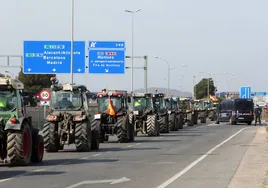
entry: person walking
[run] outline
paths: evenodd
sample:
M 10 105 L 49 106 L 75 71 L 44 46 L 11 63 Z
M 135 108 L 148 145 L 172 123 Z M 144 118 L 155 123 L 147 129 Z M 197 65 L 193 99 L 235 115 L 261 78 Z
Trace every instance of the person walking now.
M 260 119 L 262 111 L 262 109 L 258 106 L 260 105 L 257 105 L 254 112 L 255 116 L 255 127 L 257 123 L 258 120 L 259 122 L 260 126 L 261 124 L 261 117 Z

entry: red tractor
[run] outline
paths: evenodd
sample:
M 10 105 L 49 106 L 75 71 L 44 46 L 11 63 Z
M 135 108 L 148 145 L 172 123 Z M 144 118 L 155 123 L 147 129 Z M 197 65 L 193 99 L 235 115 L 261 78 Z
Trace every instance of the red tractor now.
M 118 139 L 118 142 L 129 142 L 134 141 L 135 133 L 133 124 L 129 120 L 129 109 L 128 104 L 131 100 L 130 96 L 128 95 L 127 91 L 117 90 L 111 91 L 107 91 L 105 88 L 103 91 L 97 94 L 97 100 L 98 108 L 97 112 L 94 117 L 92 124 L 92 128 L 93 126 L 99 127 L 101 133 L 100 136 L 100 142 L 108 141 L 110 136 L 116 135 Z

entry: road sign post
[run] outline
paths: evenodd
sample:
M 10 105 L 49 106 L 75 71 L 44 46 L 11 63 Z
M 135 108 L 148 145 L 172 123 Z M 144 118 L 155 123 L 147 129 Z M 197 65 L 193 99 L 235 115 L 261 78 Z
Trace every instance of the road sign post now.
M 50 91 L 49 90 L 45 90 L 45 89 L 41 91 L 39 95 L 40 95 L 40 105 L 44 107 L 44 120 L 46 117 L 46 107 L 50 105 L 49 102 L 51 95 Z
M 241 88 L 240 86 L 240 98 L 246 98 L 250 99 L 251 97 L 251 87 L 246 86 L 242 86 Z
M 125 72 L 125 42 L 121 41 L 89 41 L 89 64 L 88 69 L 89 67 L 88 73 L 97 74 L 124 74 Z
M 24 41 L 23 50 L 23 74 L 52 74 L 67 73 L 71 73 L 71 41 Z M 85 73 L 85 41 L 74 41 L 73 60 L 73 73 Z

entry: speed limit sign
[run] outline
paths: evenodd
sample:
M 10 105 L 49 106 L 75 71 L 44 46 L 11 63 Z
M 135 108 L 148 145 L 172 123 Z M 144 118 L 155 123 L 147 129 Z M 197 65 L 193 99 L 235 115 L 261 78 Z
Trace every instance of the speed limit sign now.
M 40 93 L 40 99 L 44 101 L 46 101 L 50 100 L 50 91 L 46 90 L 42 90 Z

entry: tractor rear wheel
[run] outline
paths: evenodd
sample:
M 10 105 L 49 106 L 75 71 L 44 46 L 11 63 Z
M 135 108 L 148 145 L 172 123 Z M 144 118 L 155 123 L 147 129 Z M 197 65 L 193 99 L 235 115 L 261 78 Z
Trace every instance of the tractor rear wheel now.
M 87 152 L 91 151 L 91 139 L 92 137 L 91 126 L 89 122 L 90 121 L 84 120 L 86 121 L 78 122 L 75 125 L 75 140 L 76 150 L 79 152 Z
M 31 161 L 35 163 L 37 163 L 42 162 L 44 154 L 44 143 L 43 138 L 40 134 L 39 136 L 39 130 L 37 129 L 33 129 L 32 132 L 32 143 L 33 141 L 32 148 L 32 154 Z
M 55 134 L 56 124 L 48 121 L 46 121 L 43 127 L 44 144 L 45 150 L 48 152 L 58 152 L 59 149 L 61 149 L 60 146 L 58 136 L 59 135 Z
M 100 137 L 100 120 L 95 120 L 95 118 L 92 122 L 91 129 L 92 134 L 91 147 L 92 150 L 97 150 L 99 149 Z
M 147 132 L 148 136 L 159 136 L 160 134 L 160 125 L 157 119 L 157 116 L 155 115 L 148 115 L 146 123 L 147 127 Z
M 28 122 L 24 121 L 22 125 L 21 130 L 17 131 L 11 130 L 8 132 L 7 145 L 7 153 L 9 162 L 11 166 L 24 166 L 28 165 L 31 161 L 32 151 L 32 132 Z
M 120 143 L 126 143 L 131 141 L 134 140 L 133 135 L 134 137 L 133 127 L 129 122 L 129 117 L 127 116 L 120 116 L 122 117 L 118 117 L 116 124 L 117 131 L 116 135 L 117 134 L 119 144 Z

